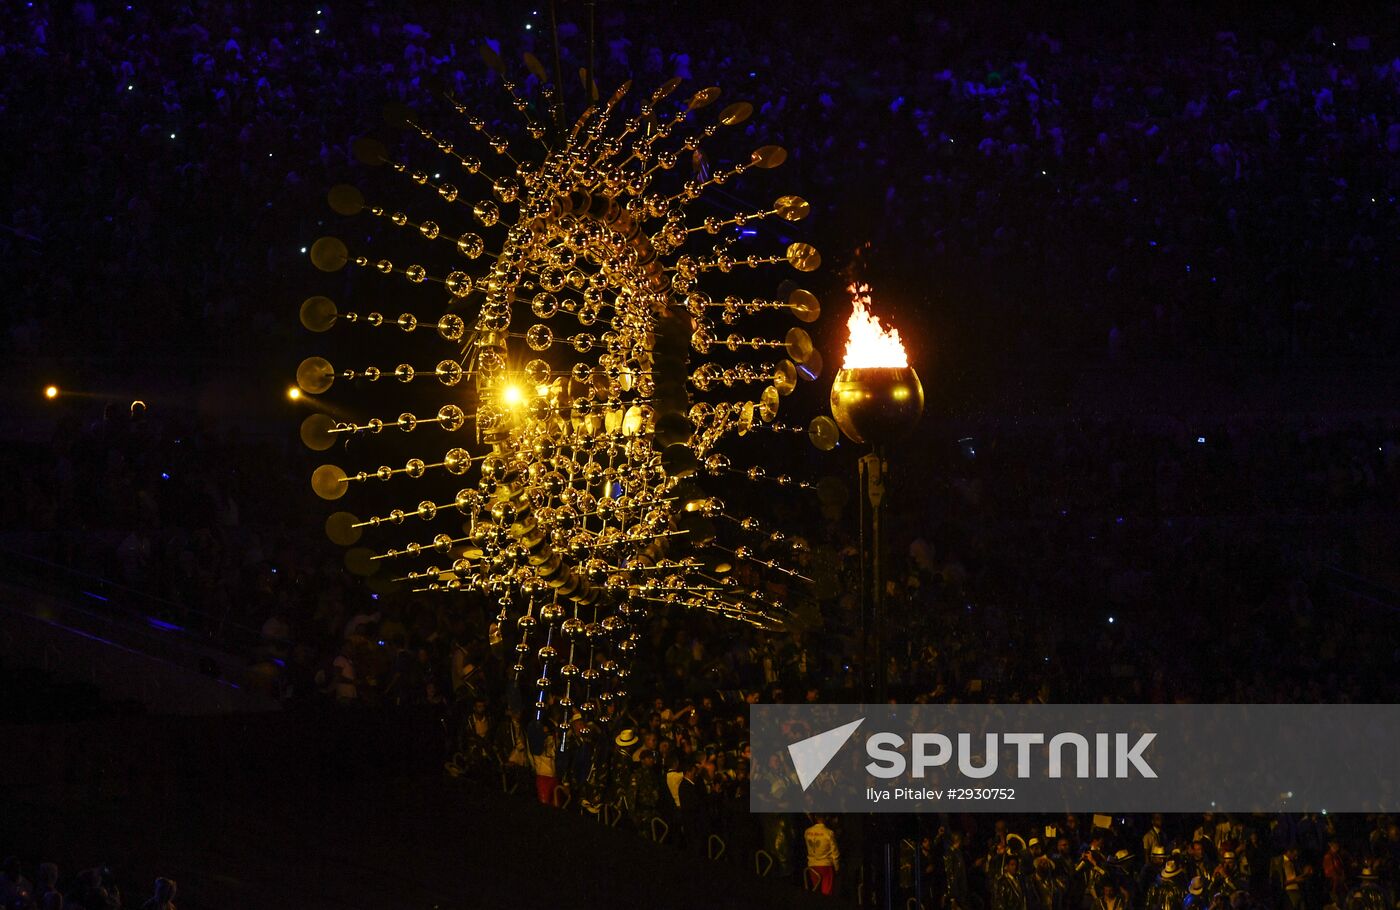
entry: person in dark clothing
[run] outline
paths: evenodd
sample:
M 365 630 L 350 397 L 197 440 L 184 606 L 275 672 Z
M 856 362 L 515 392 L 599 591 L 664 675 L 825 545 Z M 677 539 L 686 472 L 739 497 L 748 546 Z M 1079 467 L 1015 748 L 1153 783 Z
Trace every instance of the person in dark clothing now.
M 1210 881 L 1209 888 L 1210 894 L 1223 894 L 1228 898 L 1238 892 L 1247 890 L 1247 882 L 1239 867 L 1235 852 L 1226 850 L 1223 854 L 1220 864 L 1214 872 Z
M 1032 875 L 1029 881 L 1027 900 L 1033 910 L 1063 910 L 1067 891 L 1067 882 L 1057 874 L 1054 862 L 1048 857 L 1041 855 L 1034 858 Z
M 78 888 L 71 899 L 86 910 L 116 910 L 120 905 L 103 883 L 100 869 L 93 868 L 82 871 L 78 876 Z
M 28 879 L 23 876 L 19 858 L 12 856 L 5 859 L 0 869 L 0 908 L 7 910 L 11 908 L 25 908 L 30 907 L 34 889 Z
M 972 910 L 971 893 L 968 883 L 966 860 L 963 854 L 963 837 L 959 832 L 949 834 L 943 857 L 943 866 L 945 878 L 945 910 Z
M 158 878 L 155 883 L 153 896 L 142 905 L 142 910 L 176 910 L 174 899 L 177 890 L 175 881 L 167 878 Z
M 1344 910 L 1387 910 L 1394 906 L 1392 896 L 1384 886 L 1375 870 L 1369 866 L 1364 866 L 1360 871 L 1357 884 L 1353 886 L 1347 895 L 1342 906 Z
M 992 910 L 1029 910 L 1024 886 L 1019 873 L 1019 858 L 1014 854 L 1006 857 L 1002 867 L 1001 875 L 996 879 L 993 888 Z
M 59 872 L 57 865 L 53 863 L 47 862 L 41 864 L 38 868 L 35 885 L 34 900 L 36 906 L 42 907 L 46 898 L 50 894 L 58 894 L 57 887 Z M 60 902 L 63 896 L 59 895 Z
M 679 786 L 678 799 L 679 805 L 678 818 L 682 831 L 681 843 L 695 853 L 703 853 L 706 848 L 705 842 L 709 833 L 707 820 L 705 787 L 699 779 L 699 768 L 693 760 L 688 760 Z
M 632 819 L 639 831 L 649 832 L 651 821 L 660 811 L 663 783 L 660 773 L 657 768 L 657 756 L 655 750 L 644 750 L 640 760 L 632 769 L 627 788 L 629 806 Z
M 1093 896 L 1092 910 L 1128 910 L 1130 903 L 1123 887 L 1118 884 L 1113 878 L 1104 880 L 1098 893 Z

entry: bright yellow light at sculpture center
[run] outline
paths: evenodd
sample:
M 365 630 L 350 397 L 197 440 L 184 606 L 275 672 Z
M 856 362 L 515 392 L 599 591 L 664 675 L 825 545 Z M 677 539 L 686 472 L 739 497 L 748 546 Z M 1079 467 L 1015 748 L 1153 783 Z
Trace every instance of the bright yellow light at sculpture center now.
M 301 389 L 295 386 L 293 386 L 288 388 L 287 393 L 286 393 L 289 400 L 296 401 L 302 397 L 302 393 Z
M 849 335 L 842 369 L 885 368 L 908 368 L 908 357 L 897 329 L 892 327 L 886 328 L 871 311 L 871 288 L 864 284 L 852 284 L 849 288 L 853 298 L 853 310 L 847 324 Z
M 43 393 L 45 398 L 52 400 L 58 396 L 60 391 L 58 387 L 54 385 L 50 385 L 45 388 Z
M 525 395 L 523 389 L 514 383 L 504 386 L 501 393 L 501 399 L 504 404 L 509 407 L 515 407 L 520 405 L 524 400 Z

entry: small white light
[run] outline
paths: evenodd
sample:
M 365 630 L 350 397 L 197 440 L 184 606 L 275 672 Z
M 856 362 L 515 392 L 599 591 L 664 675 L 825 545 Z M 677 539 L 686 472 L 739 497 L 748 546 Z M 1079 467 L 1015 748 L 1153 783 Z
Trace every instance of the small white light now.
M 303 254 L 307 253 L 307 248 L 305 247 L 301 247 L 299 251 Z
M 176 139 L 176 133 L 172 132 L 170 135 L 170 139 Z

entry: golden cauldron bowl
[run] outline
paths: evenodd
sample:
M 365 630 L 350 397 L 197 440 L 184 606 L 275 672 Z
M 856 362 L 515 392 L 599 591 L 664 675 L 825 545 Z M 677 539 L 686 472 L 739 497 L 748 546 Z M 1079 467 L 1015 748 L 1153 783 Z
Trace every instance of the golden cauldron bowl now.
M 895 441 L 906 434 L 918 423 L 924 407 L 924 392 L 913 367 L 860 367 L 840 370 L 835 377 L 830 394 L 830 409 L 841 431 L 854 442 L 879 446 Z

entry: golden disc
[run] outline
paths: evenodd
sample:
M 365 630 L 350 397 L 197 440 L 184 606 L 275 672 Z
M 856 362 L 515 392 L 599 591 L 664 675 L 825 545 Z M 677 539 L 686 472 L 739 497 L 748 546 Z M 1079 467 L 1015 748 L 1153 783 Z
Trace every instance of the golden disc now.
M 609 103 L 610 106 L 614 106 L 620 102 L 630 90 L 633 84 L 632 80 L 628 79 L 618 86 L 611 97 Z
M 328 236 L 318 239 L 312 246 L 310 252 L 311 261 L 316 268 L 325 272 L 335 272 L 343 268 L 348 261 L 348 251 L 346 245 L 337 238 Z
M 344 563 L 347 569 L 353 574 L 364 577 L 371 576 L 377 567 L 372 558 L 375 554 L 371 549 L 363 547 L 356 547 L 347 551 L 344 557 Z
M 671 94 L 682 84 L 683 80 L 677 76 L 668 80 L 656 89 L 652 97 L 653 102 L 659 102 Z
M 363 528 L 353 527 L 360 522 L 357 517 L 348 512 L 341 511 L 334 513 L 328 517 L 324 525 L 327 536 L 333 543 L 343 546 L 350 546 L 358 542 L 363 533 Z
M 318 333 L 326 331 L 333 325 L 338 314 L 337 308 L 333 301 L 324 296 L 313 296 L 304 301 L 300 310 L 300 321 L 307 330 Z
M 557 552 L 545 551 L 549 553 L 548 557 L 541 559 L 537 565 L 536 573 L 540 578 L 548 579 L 558 572 L 563 563 L 562 555 Z M 530 558 L 531 565 L 536 565 L 535 561 L 536 557 L 532 555 Z
M 336 465 L 327 464 L 319 467 L 312 474 L 312 486 L 314 491 L 321 499 L 334 500 L 341 498 L 347 490 L 346 473 Z
M 755 414 L 755 406 L 753 402 L 749 401 L 743 403 L 738 421 L 736 423 L 738 435 L 743 436 L 747 434 L 752 428 L 754 424 Z
M 576 572 L 566 571 L 561 573 L 556 577 L 548 582 L 549 586 L 556 589 L 557 596 L 565 597 L 573 593 L 579 586 L 582 579 Z
M 797 288 L 790 293 L 787 299 L 787 304 L 789 309 L 797 319 L 805 323 L 811 323 L 817 320 L 821 314 L 821 306 L 819 300 L 811 292 L 801 288 Z
M 590 102 L 597 102 L 600 96 L 597 84 L 595 80 L 590 79 L 587 67 L 580 67 L 579 72 L 580 82 L 588 96 Z
M 532 517 L 528 522 L 520 525 L 519 530 L 516 534 L 519 542 L 531 552 L 530 560 L 536 564 L 544 561 L 543 557 L 536 561 L 539 545 L 544 541 L 546 533 L 537 520 Z
M 752 114 L 754 109 L 751 103 L 744 101 L 738 101 L 730 104 L 723 109 L 718 118 L 718 122 L 724 126 L 732 126 L 745 122 Z
M 822 451 L 831 451 L 839 442 L 839 430 L 834 420 L 830 416 L 821 415 L 814 418 L 810 423 L 808 429 L 808 438 L 816 448 Z
M 318 413 L 308 416 L 303 422 L 300 429 L 300 435 L 303 442 L 308 448 L 314 451 L 324 451 L 332 447 L 336 440 L 336 435 L 331 432 L 335 425 L 335 421 L 330 416 Z
M 799 365 L 809 360 L 815 350 L 811 337 L 805 330 L 799 327 L 791 327 L 786 334 L 784 344 L 788 357 Z
M 773 378 L 773 387 L 777 389 L 780 395 L 786 396 L 796 389 L 797 381 L 797 367 L 791 360 L 784 359 L 775 368 Z
M 786 195 L 777 199 L 774 204 L 774 208 L 779 216 L 791 222 L 800 221 L 807 217 L 810 212 L 810 204 L 800 196 Z
M 499 55 L 492 47 L 483 41 L 479 46 L 479 52 L 483 60 L 489 68 L 501 75 L 505 76 L 505 69 L 504 64 Z
M 689 100 L 687 104 L 687 110 L 694 110 L 701 109 L 711 104 L 720 97 L 721 91 L 720 87 L 716 86 L 710 86 L 695 93 Z
M 809 381 L 814 381 L 822 375 L 824 364 L 824 358 L 820 351 L 815 349 L 806 361 L 798 364 L 798 372 L 799 378 Z
M 759 415 L 763 422 L 770 423 L 776 418 L 779 409 L 780 395 L 778 389 L 771 385 L 764 389 L 758 404 Z
M 305 358 L 298 367 L 296 376 L 297 385 L 305 392 L 309 394 L 322 394 L 331 387 L 335 376 L 333 367 L 326 359 L 316 356 Z
M 626 409 L 624 418 L 622 422 L 622 432 L 624 436 L 637 436 L 641 434 L 645 423 L 645 413 L 639 405 L 632 405 Z
M 795 242 L 786 249 L 786 257 L 788 261 L 797 271 L 810 272 L 820 267 L 822 260 L 820 253 L 812 245 L 801 242 Z
M 778 167 L 786 161 L 787 153 L 783 146 L 773 145 L 768 145 L 755 150 L 751 156 L 751 161 L 754 166 L 761 169 L 770 169 Z
M 349 184 L 337 184 L 328 192 L 327 199 L 330 208 L 337 213 L 346 216 L 358 214 L 365 206 L 364 197 L 359 189 Z
M 559 554 L 548 548 L 532 549 L 527 558 L 528 564 L 535 568 L 537 576 L 544 577 L 556 570 L 561 561 Z
M 523 59 L 527 69 L 540 83 L 548 83 L 549 81 L 546 70 L 540 60 L 532 53 L 526 52 Z
M 378 166 L 388 162 L 387 150 L 384 144 L 378 140 L 367 136 L 356 139 L 352 145 L 352 152 L 358 161 L 364 164 L 372 166 Z

